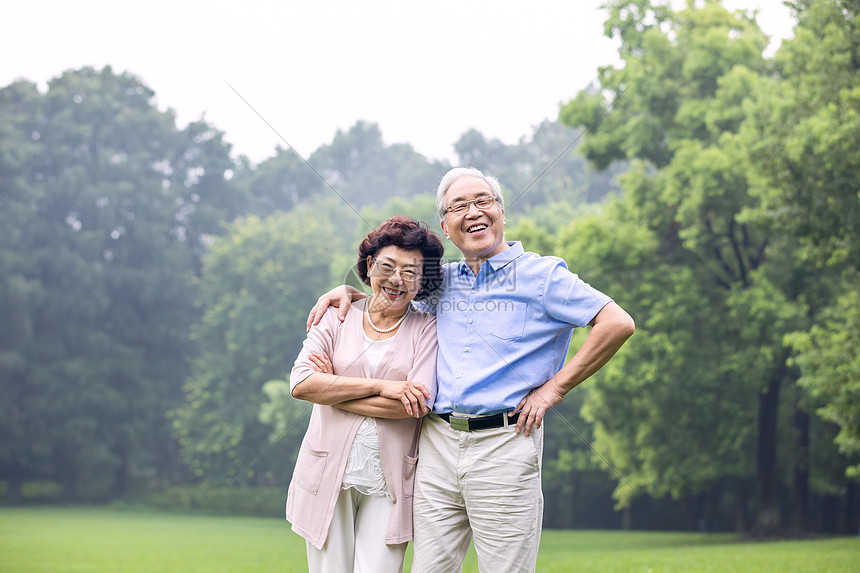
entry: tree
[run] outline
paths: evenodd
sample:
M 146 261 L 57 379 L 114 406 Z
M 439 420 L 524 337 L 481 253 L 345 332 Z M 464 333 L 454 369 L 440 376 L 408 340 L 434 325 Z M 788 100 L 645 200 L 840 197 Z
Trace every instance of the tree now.
M 201 121 L 178 131 L 173 113 L 157 110 L 153 91 L 129 74 L 116 74 L 108 67 L 98 71 L 88 68 L 67 72 L 51 81 L 44 95 L 28 82 L 18 82 L 0 90 L 2 135 L 0 146 L 3 274 L 0 316 L 15 326 L 2 339 L 3 434 L 20 438 L 0 452 L 0 464 L 15 490 L 23 479 L 46 478 L 62 482 L 65 499 L 101 498 L 127 491 L 130 487 L 166 478 L 176 471 L 165 412 L 179 396 L 180 381 L 186 375 L 187 326 L 195 314 L 193 276 L 199 255 L 221 220 L 230 217 L 240 203 L 224 175 L 234 166 L 221 133 Z
M 554 207 L 561 204 L 580 207 L 587 203 L 601 202 L 608 194 L 616 189 L 614 177 L 624 170 L 625 165 L 620 162 L 597 171 L 590 169 L 584 156 L 575 148 L 582 135 L 582 130 L 568 127 L 559 122 L 545 121 L 535 127 L 530 138 L 523 136 L 517 144 L 507 145 L 497 139 L 487 140 L 485 136 L 475 129 L 466 131 L 454 145 L 460 164 L 474 166 L 498 178 L 506 190 L 506 215 L 510 217 L 522 214 L 533 215 L 533 211 L 542 207 Z
M 585 410 L 596 425 L 596 438 L 634 486 L 657 496 L 670 494 L 675 497 L 711 490 L 731 478 L 741 487 L 747 475 L 755 474 L 757 498 L 754 532 L 768 535 L 780 529 L 778 445 L 780 389 L 795 382 L 797 374 L 785 365 L 788 354 L 782 335 L 801 326 L 805 313 L 797 286 L 810 270 L 796 259 L 791 242 L 745 219 L 743 214 L 759 205 L 750 188 L 754 176 L 741 131 L 749 112 L 749 101 L 773 89 L 772 64 L 762 56 L 767 41 L 751 16 L 742 12 L 731 14 L 716 1 L 690 2 L 679 12 L 657 2 L 620 0 L 608 3 L 607 35 L 620 38 L 623 67 L 607 67 L 600 70 L 600 91 L 583 91 L 561 111 L 562 120 L 571 125 L 586 125 L 614 100 L 613 110 L 591 129 L 583 147 L 586 156 L 599 167 L 620 159 L 634 160 L 634 166 L 622 180 L 627 196 L 609 224 L 625 223 L 627 235 L 650 237 L 649 267 L 660 269 L 655 283 L 662 288 L 641 294 L 653 303 L 632 313 L 649 339 L 648 348 L 634 348 L 603 376 L 608 382 L 590 395 Z M 642 247 L 616 236 L 614 240 L 579 246 L 577 253 L 604 248 L 603 257 L 621 257 L 624 251 L 641 252 Z M 610 266 L 619 274 L 609 276 L 622 292 L 641 292 L 627 269 Z M 628 416 L 623 397 L 630 401 L 630 379 L 639 393 Z M 632 490 L 620 487 L 615 491 L 622 504 L 631 502 Z M 624 369 L 635 361 L 644 374 Z M 577 233 L 594 241 L 594 229 Z
M 333 189 L 351 206 L 356 209 L 369 205 L 381 206 L 392 197 L 407 197 L 423 193 L 432 192 L 441 176 L 449 167 L 446 162 L 429 162 L 408 144 L 398 143 L 386 146 L 377 124 L 359 121 L 346 132 L 338 130 L 331 144 L 323 145 L 310 155 L 309 161 L 325 179 L 328 193 Z
M 28 358 L 33 339 L 33 326 L 30 314 L 34 299 L 43 296 L 41 285 L 29 267 L 24 233 L 32 221 L 45 191 L 31 177 L 30 166 L 36 162 L 42 150 L 36 130 L 42 124 L 40 95 L 33 84 L 20 82 L 0 90 L 0 227 L 0 321 L 3 325 L 0 335 L 0 433 L 5 437 L 0 444 L 0 470 L 8 482 L 7 497 L 13 501 L 19 497 L 23 479 L 50 476 L 50 442 L 39 430 L 37 396 L 27 388 Z
M 335 198 L 273 214 L 265 219 L 249 215 L 228 226 L 228 235 L 215 241 L 205 259 L 200 283 L 203 318 L 193 329 L 192 336 L 198 352 L 192 363 L 192 373 L 184 387 L 185 402 L 172 413 L 174 427 L 184 459 L 197 479 L 226 486 L 242 476 L 251 484 L 277 483 L 291 471 L 291 453 L 305 429 L 297 420 L 270 455 L 243 474 L 245 469 L 267 450 L 272 429 L 260 421 L 259 413 L 266 399 L 262 388 L 268 381 L 286 379 L 304 338 L 307 312 L 320 294 L 332 286 L 331 254 L 349 252 L 354 215 Z
M 849 444 L 857 433 L 855 420 L 859 410 L 850 406 L 856 372 L 839 331 L 851 332 L 857 304 L 853 297 L 860 267 L 860 235 L 857 223 L 860 219 L 860 97 L 860 28 L 857 23 L 860 4 L 854 0 L 806 0 L 791 3 L 798 21 L 793 38 L 785 41 L 776 56 L 781 82 L 757 100 L 744 127 L 748 152 L 757 171 L 750 190 L 761 202 L 746 212 L 744 218 L 791 237 L 800 247 L 800 256 L 815 268 L 815 292 L 807 289 L 808 317 L 811 325 L 791 336 L 792 348 L 799 353 L 795 361 L 801 370 L 801 387 L 812 395 L 804 400 L 824 418 L 839 426 L 836 442 L 841 452 L 856 462 L 856 449 Z M 847 514 L 851 514 L 856 506 L 856 483 L 839 483 L 839 479 L 831 479 L 827 490 L 841 489 Z M 857 479 L 856 464 L 846 468 L 849 478 Z M 854 531 L 849 522 L 841 530 Z M 824 466 L 835 466 L 829 459 Z
M 860 125 L 860 4 L 855 0 L 799 0 L 791 3 L 799 20 L 793 38 L 785 41 L 776 57 L 782 81 L 757 107 L 748 125 L 751 154 L 758 168 L 759 177 L 751 190 L 761 201 L 761 206 L 749 215 L 756 220 L 762 220 L 799 239 L 806 249 L 806 256 L 827 264 L 860 268 Z
M 247 214 L 253 214 L 264 218 L 276 211 L 288 211 L 314 198 L 324 197 L 328 193 L 333 195 L 332 191 L 326 187 L 324 182 L 303 159 L 291 150 L 278 147 L 274 156 L 260 163 L 255 169 L 244 172 L 239 179 L 241 183 L 247 186 L 251 204 Z
M 824 418 L 838 425 L 840 430 L 836 438 L 840 451 L 854 459 L 854 465 L 847 468 L 848 476 L 860 481 L 860 464 L 857 460 L 860 455 L 860 358 L 856 351 L 856 342 L 860 333 L 860 296 L 855 289 L 851 289 L 842 295 L 835 304 L 822 313 L 821 321 L 806 332 L 798 332 L 792 335 L 791 341 L 799 353 L 796 359 L 803 374 L 799 382 L 809 389 L 812 395 L 821 405 L 819 411 Z

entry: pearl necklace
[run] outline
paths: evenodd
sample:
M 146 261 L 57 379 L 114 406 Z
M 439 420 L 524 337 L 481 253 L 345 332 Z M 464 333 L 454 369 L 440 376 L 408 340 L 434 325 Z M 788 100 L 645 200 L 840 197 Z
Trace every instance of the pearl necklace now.
M 367 317 L 368 322 L 372 329 L 380 333 L 388 333 L 398 328 L 405 319 L 409 312 L 411 308 L 411 303 L 407 307 L 406 311 L 398 320 L 394 325 L 387 329 L 382 329 L 376 326 L 373 322 L 369 311 L 371 299 L 368 299 L 365 308 L 365 313 Z

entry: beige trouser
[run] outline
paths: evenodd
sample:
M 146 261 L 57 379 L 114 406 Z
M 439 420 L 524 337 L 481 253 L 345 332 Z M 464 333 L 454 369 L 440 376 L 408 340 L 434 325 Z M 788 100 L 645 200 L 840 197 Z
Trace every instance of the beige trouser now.
M 388 522 L 393 503 L 385 496 L 367 496 L 358 492 L 353 488 L 341 491 L 337 500 L 330 527 L 324 547 L 320 551 L 307 542 L 308 567 L 310 573 L 402 573 L 403 565 L 407 543 L 389 545 L 385 542 Z
M 542 523 L 543 499 L 540 485 L 543 430 L 532 431 L 531 437 L 515 433 L 515 426 L 469 432 L 455 430 L 434 414 L 424 420 L 420 441 L 414 500 L 414 539 L 412 573 L 459 573 L 470 542 L 474 540 L 480 571 L 488 573 L 509 572 L 534 572 Z

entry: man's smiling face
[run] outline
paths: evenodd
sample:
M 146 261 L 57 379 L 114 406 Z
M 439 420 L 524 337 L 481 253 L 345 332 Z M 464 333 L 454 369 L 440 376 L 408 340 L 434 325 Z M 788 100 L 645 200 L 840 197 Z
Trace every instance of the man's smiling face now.
M 504 237 L 505 220 L 503 211 L 497 201 L 493 200 L 491 205 L 483 210 L 476 207 L 472 201 L 483 198 L 494 198 L 494 194 L 488 183 L 478 177 L 464 177 L 451 184 L 446 193 L 446 205 L 450 206 L 462 202 L 470 202 L 465 210 L 460 213 L 448 212 L 441 222 L 442 229 L 447 237 L 460 249 L 467 260 L 481 262 L 499 253 L 507 247 Z

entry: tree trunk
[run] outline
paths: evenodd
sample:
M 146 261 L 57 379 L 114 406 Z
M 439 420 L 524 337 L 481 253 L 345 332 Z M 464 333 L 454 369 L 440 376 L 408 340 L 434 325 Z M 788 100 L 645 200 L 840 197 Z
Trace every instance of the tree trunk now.
M 64 502 L 72 502 L 77 501 L 77 477 L 74 470 L 69 469 L 69 470 L 62 472 L 59 477 L 59 481 L 61 486 L 61 500 Z
M 123 454 L 121 462 L 115 473 L 113 486 L 111 488 L 111 493 L 112 497 L 120 497 L 128 493 L 129 477 L 129 464 L 127 456 Z
M 755 537 L 769 537 L 780 533 L 781 519 L 778 495 L 778 482 L 776 458 L 778 409 L 780 387 L 783 373 L 782 370 L 771 378 L 766 389 L 759 394 L 756 490 L 756 511 L 755 522 L 750 534 Z
M 721 522 L 719 510 L 723 492 L 722 482 L 717 484 L 709 488 L 707 501 L 705 523 L 706 531 L 719 531 L 723 526 Z
M 584 512 L 582 510 L 582 472 L 575 471 L 571 477 L 572 485 L 572 492 L 570 496 L 569 507 L 569 511 L 564 521 L 563 528 L 570 528 L 574 527 L 577 521 Z
M 840 533 L 846 533 L 850 535 L 856 535 L 860 530 L 860 520 L 857 515 L 856 509 L 857 495 L 857 489 L 856 485 L 853 481 L 849 481 L 846 486 L 845 501 L 845 526 L 841 529 Z
M 735 531 L 738 533 L 747 533 L 750 526 L 750 522 L 748 509 L 749 499 L 748 478 L 737 478 L 736 486 L 735 505 Z
M 696 529 L 701 532 L 711 531 L 715 531 L 720 528 L 719 519 L 719 508 L 722 495 L 722 488 L 719 483 L 708 488 L 699 495 L 697 502 L 697 516 Z
M 794 535 L 803 535 L 809 532 L 810 528 L 809 517 L 809 469 L 810 419 L 809 414 L 801 409 L 798 403 L 795 403 L 794 422 L 796 433 L 796 448 L 797 452 L 794 467 L 792 501 L 791 530 Z
M 60 484 L 61 488 L 61 501 L 65 503 L 78 501 L 78 480 L 77 469 L 73 462 L 64 454 L 57 455 L 57 463 L 54 473 L 54 480 Z

